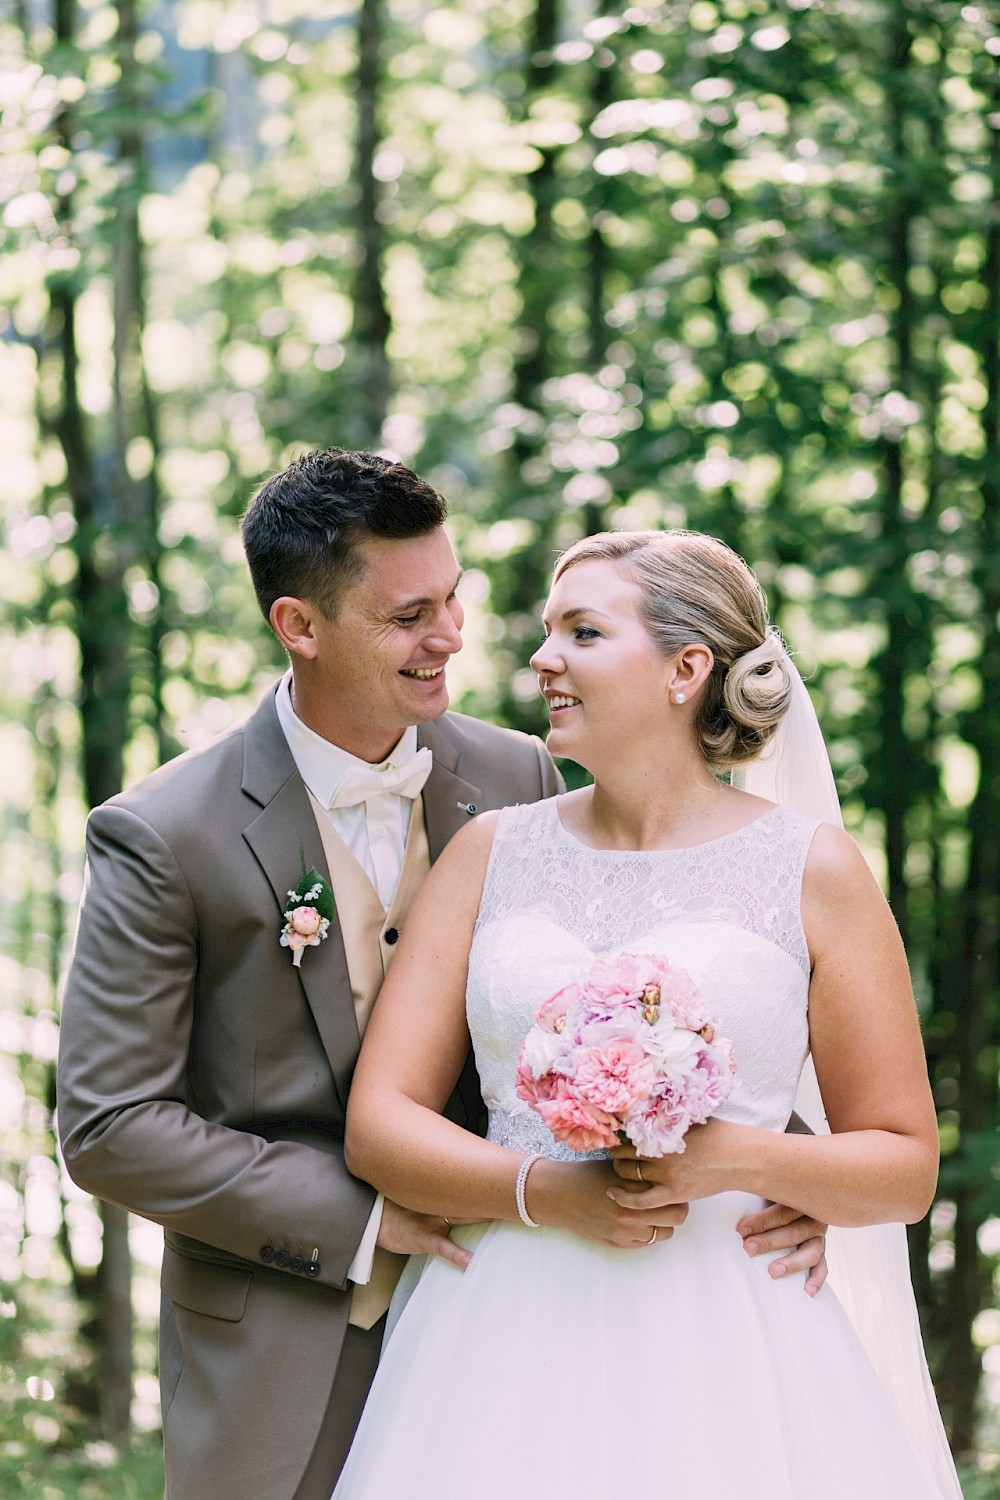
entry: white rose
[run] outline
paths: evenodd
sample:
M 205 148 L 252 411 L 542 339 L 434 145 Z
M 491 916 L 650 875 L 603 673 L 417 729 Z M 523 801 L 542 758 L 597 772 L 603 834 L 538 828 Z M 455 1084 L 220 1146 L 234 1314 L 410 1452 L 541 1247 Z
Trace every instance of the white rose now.
M 618 1039 L 632 1040 L 642 1047 L 646 1042 L 646 1035 L 650 1029 L 638 1009 L 628 1006 L 620 1009 L 607 1019 L 589 1021 L 580 1030 L 581 1043 L 586 1046 L 594 1046 L 606 1041 Z
M 559 1033 L 544 1031 L 540 1028 L 532 1028 L 525 1040 L 523 1052 L 525 1061 L 532 1074 L 536 1078 L 549 1071 L 564 1050 L 563 1039 Z
M 703 1044 L 702 1039 L 695 1033 L 675 1025 L 673 1016 L 660 1018 L 647 1032 L 644 1042 L 647 1052 L 667 1068 L 685 1070 L 685 1064 L 691 1065 Z

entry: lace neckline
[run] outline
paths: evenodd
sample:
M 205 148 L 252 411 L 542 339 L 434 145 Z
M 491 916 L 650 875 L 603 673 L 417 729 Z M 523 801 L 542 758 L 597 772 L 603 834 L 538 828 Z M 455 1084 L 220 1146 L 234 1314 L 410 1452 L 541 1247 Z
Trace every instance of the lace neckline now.
M 679 856 L 716 848 L 728 841 L 740 838 L 782 811 L 778 805 L 772 806 L 735 830 L 695 844 L 659 849 L 639 850 L 602 848 L 587 844 L 567 829 L 560 816 L 557 798 L 551 798 L 545 805 L 551 809 L 550 817 L 558 838 L 587 853 L 602 856 L 657 858 L 665 856 Z

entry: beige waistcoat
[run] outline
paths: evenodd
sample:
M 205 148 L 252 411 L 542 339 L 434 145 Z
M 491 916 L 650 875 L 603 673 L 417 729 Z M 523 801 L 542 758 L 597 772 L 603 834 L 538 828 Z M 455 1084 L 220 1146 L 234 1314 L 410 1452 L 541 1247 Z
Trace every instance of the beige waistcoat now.
M 401 929 L 417 892 L 431 867 L 421 797 L 414 799 L 399 881 L 390 908 L 386 912 L 372 883 L 333 827 L 322 806 L 310 795 L 328 863 L 345 950 L 359 1032 L 362 1036 L 396 947 L 386 941 L 386 933 Z M 349 1322 L 366 1330 L 374 1325 L 386 1310 L 406 1259 L 377 1247 L 369 1283 L 355 1286 Z

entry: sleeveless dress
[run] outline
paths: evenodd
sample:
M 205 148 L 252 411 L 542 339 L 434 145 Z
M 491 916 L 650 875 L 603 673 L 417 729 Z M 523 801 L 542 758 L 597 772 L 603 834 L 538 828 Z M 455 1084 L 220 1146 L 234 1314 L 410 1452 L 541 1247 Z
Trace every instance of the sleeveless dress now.
M 827 1287 L 810 1299 L 800 1274 L 772 1281 L 765 1257 L 748 1258 L 734 1225 L 762 1202 L 745 1193 L 728 1193 L 692 1203 L 688 1220 L 670 1239 L 631 1251 L 600 1247 L 561 1229 L 497 1222 L 453 1231 L 475 1254 L 466 1272 L 431 1257 L 394 1326 L 334 1500 L 509 1500 L 523 1493 L 572 1496 L 580 1500 L 936 1500 L 943 1492 L 923 1471 L 843 1309 Z M 690 972 L 735 1048 L 737 1081 L 719 1117 L 780 1132 L 787 1123 L 807 1049 L 808 954 L 800 914 L 801 875 L 817 823 L 775 807 L 741 830 L 693 848 L 653 852 L 603 851 L 584 846 L 562 827 L 556 800 L 508 809 L 499 818 L 470 957 L 467 1012 L 489 1118 L 488 1137 L 521 1152 L 579 1160 L 514 1093 L 520 1047 L 540 1003 L 562 986 L 585 975 L 595 957 L 626 950 L 658 953 Z

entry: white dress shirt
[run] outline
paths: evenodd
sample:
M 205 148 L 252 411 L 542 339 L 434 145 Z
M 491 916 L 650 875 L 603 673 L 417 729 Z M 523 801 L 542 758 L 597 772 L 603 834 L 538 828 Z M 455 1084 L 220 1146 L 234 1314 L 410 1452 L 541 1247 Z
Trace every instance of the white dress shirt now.
M 352 807 L 330 808 L 330 803 L 348 767 L 369 765 L 313 731 L 296 715 L 291 698 L 292 673 L 289 669 L 276 690 L 276 706 L 279 722 L 302 780 L 329 817 L 331 825 L 368 876 L 386 910 L 391 904 L 401 871 L 412 806 L 411 799 L 390 794 Z M 370 1278 L 385 1196 L 378 1193 L 365 1230 L 347 1274 L 355 1284 L 367 1284 Z M 382 764 L 397 765 L 417 754 L 417 728 L 410 726 Z M 372 859 L 369 822 L 380 842 L 378 875 Z
M 332 826 L 365 872 L 387 910 L 391 904 L 402 868 L 412 806 L 411 798 L 387 794 L 353 806 L 334 808 L 330 805 L 346 772 L 352 767 L 365 767 L 369 764 L 315 733 L 296 715 L 291 698 L 291 671 L 279 682 L 276 697 L 277 715 L 302 780 L 326 812 Z M 411 725 L 379 767 L 400 765 L 418 752 L 417 728 Z M 372 858 L 372 838 L 379 843 L 378 874 Z

